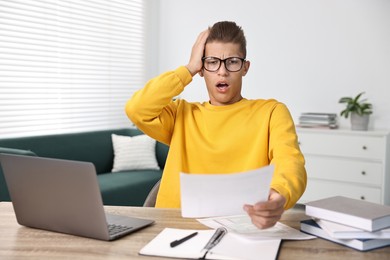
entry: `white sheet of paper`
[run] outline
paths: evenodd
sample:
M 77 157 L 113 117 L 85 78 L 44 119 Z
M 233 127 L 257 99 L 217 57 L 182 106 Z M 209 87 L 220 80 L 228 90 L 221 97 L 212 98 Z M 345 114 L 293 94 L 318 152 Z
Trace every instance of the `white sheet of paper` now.
M 221 174 L 192 174 L 180 173 L 181 191 L 181 208 L 183 217 L 197 218 L 243 214 L 244 212 L 243 208 L 244 204 L 254 204 L 261 201 L 266 201 L 268 198 L 274 167 L 272 164 L 261 168 L 241 173 Z
M 277 259 L 277 257 L 281 241 L 281 239 L 273 238 L 275 239 L 263 240 L 251 241 L 243 239 L 241 236 L 237 236 L 236 234 L 228 233 L 221 241 L 212 251 L 208 258 L 213 259 L 215 255 L 227 256 L 230 258 L 222 258 L 225 259 L 250 260 L 272 260 Z
M 199 222 L 208 227 L 216 229 L 216 228 L 223 227 L 227 228 L 229 232 L 239 235 L 244 238 L 251 240 L 264 240 L 273 239 L 302 240 L 306 240 L 315 238 L 315 236 L 308 235 L 282 223 L 278 222 L 273 227 L 266 229 L 258 229 L 251 221 L 250 217 L 247 215 L 238 215 L 234 216 L 218 217 L 212 218 L 208 218 L 198 219 Z

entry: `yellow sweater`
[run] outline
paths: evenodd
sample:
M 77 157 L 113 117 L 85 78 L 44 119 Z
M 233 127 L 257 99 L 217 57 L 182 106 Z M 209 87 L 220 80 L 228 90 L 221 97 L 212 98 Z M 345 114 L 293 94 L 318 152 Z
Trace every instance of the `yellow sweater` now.
M 276 166 L 271 186 L 286 198 L 286 209 L 292 207 L 304 192 L 306 185 L 306 172 L 304 166 L 304 159 L 297 143 L 297 138 L 293 121 L 289 112 L 285 105 L 274 100 L 251 100 L 243 99 L 235 104 L 224 106 L 214 106 L 207 102 L 201 103 L 190 103 L 180 99 L 173 101 L 174 97 L 178 96 L 192 80 L 191 75 L 185 67 L 180 67 L 174 71 L 167 72 L 149 81 L 144 88 L 136 92 L 126 105 L 126 112 L 131 121 L 146 134 L 157 140 L 170 146 L 169 152 L 165 166 L 155 207 L 175 208 L 180 207 L 180 188 L 179 173 L 219 173 L 223 174 L 250 170 L 273 163 Z

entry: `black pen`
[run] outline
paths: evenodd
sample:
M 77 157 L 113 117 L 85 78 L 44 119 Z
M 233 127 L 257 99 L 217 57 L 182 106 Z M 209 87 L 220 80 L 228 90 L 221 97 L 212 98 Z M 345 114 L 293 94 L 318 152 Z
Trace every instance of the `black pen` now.
M 177 246 L 190 239 L 198 234 L 198 232 L 195 232 L 181 239 L 173 241 L 170 244 L 170 246 L 173 247 Z

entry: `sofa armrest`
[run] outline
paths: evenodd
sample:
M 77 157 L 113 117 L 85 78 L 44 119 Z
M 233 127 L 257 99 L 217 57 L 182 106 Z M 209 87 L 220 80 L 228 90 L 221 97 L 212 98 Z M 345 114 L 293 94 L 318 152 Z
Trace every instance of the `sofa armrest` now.
M 4 175 L 2 170 L 1 163 L 0 161 L 0 201 L 9 201 L 11 200 L 9 194 L 8 189 L 6 184 Z M 29 150 L 25 150 L 10 148 L 0 147 L 0 153 L 22 155 L 31 156 L 35 156 L 37 155 L 33 152 Z
M 10 154 L 23 155 L 34 156 L 38 156 L 35 153 L 30 150 L 15 149 L 13 148 L 0 147 L 0 153 Z

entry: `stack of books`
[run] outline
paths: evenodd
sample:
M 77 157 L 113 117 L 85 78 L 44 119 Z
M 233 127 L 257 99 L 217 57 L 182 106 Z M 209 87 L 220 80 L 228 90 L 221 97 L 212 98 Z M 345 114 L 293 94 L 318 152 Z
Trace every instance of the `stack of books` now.
M 298 127 L 319 128 L 327 128 L 334 129 L 338 128 L 338 125 L 337 114 L 331 113 L 301 113 L 300 117 L 299 118 L 299 122 Z
M 353 248 L 360 251 L 366 251 L 390 245 L 390 207 L 365 201 L 348 198 L 340 196 L 337 196 L 306 203 L 305 214 L 313 219 L 301 221 L 301 231 L 340 244 Z

